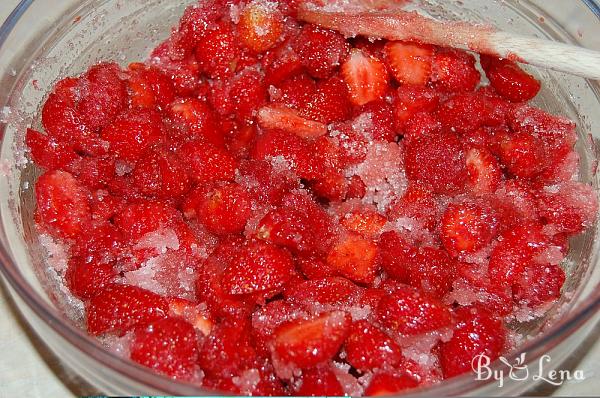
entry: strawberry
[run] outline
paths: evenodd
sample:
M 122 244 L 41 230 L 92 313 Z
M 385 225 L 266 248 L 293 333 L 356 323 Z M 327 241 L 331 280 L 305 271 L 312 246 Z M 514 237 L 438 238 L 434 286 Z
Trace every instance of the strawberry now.
M 84 231 L 91 220 L 90 197 L 90 192 L 70 174 L 62 171 L 49 171 L 38 178 L 35 190 L 37 208 L 36 213 L 40 223 L 49 229 L 51 233 L 63 238 L 74 238 Z
M 102 129 L 101 133 L 101 138 L 109 143 L 110 152 L 118 159 L 130 163 L 134 163 L 143 155 L 147 148 L 159 142 L 163 136 L 162 121 L 159 113 L 152 110 L 139 108 L 126 111 L 120 115 Z
M 191 301 L 184 299 L 175 297 L 169 299 L 169 311 L 168 316 L 173 317 L 182 318 L 191 324 L 195 330 L 201 333 L 205 336 L 209 335 L 214 324 L 207 313 L 206 306 L 201 304 L 197 304 Z
M 376 262 L 377 250 L 377 246 L 372 242 L 359 236 L 358 234 L 351 234 L 343 238 L 330 249 L 326 259 L 328 265 L 335 269 L 343 275 L 354 281 L 361 283 L 370 284 L 374 281 L 377 271 L 378 266 Z
M 408 141 L 405 147 L 405 159 L 406 173 L 409 181 L 423 184 L 437 194 L 455 194 L 464 190 L 468 176 L 466 165 L 465 156 L 461 142 L 455 134 L 448 132 L 433 136 L 428 136 Z
M 212 108 L 204 101 L 193 98 L 186 98 L 174 102 L 167 108 L 171 117 L 177 133 L 172 139 L 181 139 L 186 141 L 190 139 L 198 139 L 211 144 L 219 148 L 223 148 L 225 144 L 225 140 L 222 132 L 219 128 L 217 116 Z
M 151 197 L 162 199 L 171 199 L 180 197 L 186 193 L 190 188 L 191 184 L 186 168 L 184 168 L 178 156 L 171 152 L 163 148 L 154 148 L 145 154 L 143 158 L 138 161 L 132 173 L 132 181 L 137 190 L 144 195 Z
M 309 74 L 314 77 L 322 79 L 329 78 L 338 66 L 342 64 L 347 56 L 349 50 L 349 46 L 342 35 L 336 32 L 310 24 L 306 24 L 293 43 L 293 48 L 300 58 L 303 65 Z
M 291 255 L 286 251 L 264 242 L 258 241 L 250 241 L 242 247 L 231 263 L 225 267 L 222 276 L 222 283 L 224 291 L 229 294 L 236 295 L 243 295 L 258 292 L 269 292 L 273 291 L 276 295 L 289 280 L 294 270 L 294 264 Z
M 350 178 L 348 182 L 348 186 L 346 194 L 346 199 L 363 199 L 366 194 L 366 185 L 359 176 L 355 175 Z
M 456 271 L 456 262 L 443 250 L 430 247 L 421 247 L 413 257 L 409 257 L 410 261 L 407 263 L 409 274 L 409 279 L 408 284 L 429 294 L 436 298 L 440 298 L 450 291 L 452 286 Z
M 496 235 L 498 221 L 494 211 L 489 207 L 467 200 L 450 204 L 445 211 L 441 219 L 441 238 L 444 246 L 448 252 L 455 257 L 462 253 L 468 253 L 477 251 L 487 245 Z
M 84 258 L 76 257 L 71 257 L 68 263 L 68 267 L 65 276 L 65 282 L 71 293 L 77 297 L 84 300 L 90 299 L 102 291 L 102 289 L 115 280 L 118 274 L 112 263 L 103 263 L 97 264 L 86 262 Z
M 442 102 L 436 111 L 436 115 L 442 124 L 447 129 L 452 130 L 460 134 L 468 134 L 487 124 L 488 120 L 489 105 L 483 97 L 477 93 L 466 92 L 468 93 L 459 93 Z
M 295 387 L 294 394 L 298 396 L 344 396 L 344 391 L 333 370 L 327 366 L 321 366 L 304 370 L 303 370 L 302 374 L 297 380 L 298 387 Z
M 234 115 L 239 122 L 251 122 L 256 112 L 267 100 L 267 88 L 264 82 L 264 74 L 254 67 L 247 67 L 236 74 L 230 79 L 226 81 L 214 81 L 209 94 L 209 100 L 217 112 L 223 116 L 227 116 Z
M 416 335 L 436 330 L 450 326 L 452 322 L 451 314 L 447 307 L 440 301 L 411 287 L 405 286 L 396 289 L 392 294 L 382 297 L 378 305 L 375 313 L 377 321 L 387 328 L 395 332 L 406 335 Z
M 586 228 L 592 225 L 597 216 L 598 208 L 598 199 L 596 193 L 592 187 L 586 184 L 578 182 L 570 181 L 543 189 L 538 196 L 538 206 L 541 218 L 557 232 L 572 234 L 576 234 L 581 232 Z
M 429 231 L 433 231 L 437 223 L 437 205 L 433 195 L 429 190 L 418 184 L 410 184 L 404 195 L 394 201 L 388 209 L 387 214 L 388 218 L 393 221 L 403 218 L 408 218 L 416 221 Z
M 392 278 L 403 283 L 408 283 L 410 279 L 410 267 L 417 253 L 417 249 L 411 245 L 396 231 L 388 231 L 381 234 L 378 247 L 379 251 L 377 261 L 388 275 Z
M 284 324 L 277 328 L 273 336 L 272 356 L 275 361 L 294 365 L 300 368 L 309 368 L 329 360 L 337 353 L 346 338 L 350 324 L 350 317 L 342 311 L 331 311 L 306 320 L 295 320 Z
M 524 272 L 517 277 L 515 284 L 512 289 L 513 291 L 513 300 L 519 305 L 529 308 L 533 308 L 561 298 L 561 289 L 565 281 L 566 277 L 564 270 L 557 265 L 549 264 L 536 264 L 526 268 Z
M 116 163 L 112 158 L 90 157 L 86 156 L 77 158 L 63 168 L 73 174 L 82 184 L 91 189 L 103 189 L 110 185 L 116 176 Z
M 542 141 L 535 136 L 524 132 L 519 132 L 512 134 L 507 134 L 501 139 L 499 147 L 499 156 L 502 163 L 513 176 L 524 178 L 533 178 L 541 173 L 545 164 L 546 155 L 544 149 Z
M 239 162 L 229 154 L 226 150 L 218 148 L 211 144 L 197 140 L 186 143 L 182 146 L 177 153 L 182 160 L 189 166 L 190 176 L 196 183 L 202 183 L 224 181 L 232 181 L 235 177 L 235 171 L 238 166 Z
M 252 336 L 256 344 L 257 351 L 261 354 L 269 356 L 271 352 L 269 348 L 272 336 L 275 330 L 284 323 L 288 322 L 293 319 L 303 318 L 308 316 L 308 312 L 298 304 L 285 300 L 273 300 L 258 308 L 254 311 L 251 317 L 252 323 Z
M 368 118 L 371 122 L 370 126 L 365 126 L 365 133 L 373 137 L 373 140 L 395 142 L 398 135 L 398 130 L 396 120 L 394 113 L 395 110 L 393 105 L 383 100 L 375 100 L 363 105 L 360 109 L 361 113 L 357 119 L 364 118 Z
M 433 57 L 431 67 L 431 79 L 435 87 L 448 92 L 464 92 L 473 91 L 479 83 L 481 77 L 475 65 L 476 61 L 473 55 L 461 50 L 445 48 L 436 53 Z
M 349 231 L 357 233 L 366 238 L 372 238 L 378 235 L 386 224 L 387 220 L 384 216 L 372 209 L 367 208 L 355 210 L 346 214 L 342 217 L 341 224 Z
M 334 276 L 339 275 L 337 271 L 329 266 L 324 260 L 316 256 L 309 256 L 296 257 L 296 263 L 297 267 L 302 274 L 308 279 L 318 279 L 326 277 Z
M 168 310 L 168 302 L 163 297 L 142 288 L 127 285 L 109 284 L 86 304 L 87 322 L 87 331 L 94 335 L 101 335 L 107 333 L 113 333 L 121 335 L 137 326 L 144 326 L 156 320 L 166 317 Z
M 405 374 L 396 375 L 387 373 L 376 373 L 371 379 L 364 393 L 365 396 L 386 396 L 395 394 L 404 390 L 415 388 L 420 384 L 415 378 Z
M 175 98 L 175 90 L 171 81 L 168 76 L 162 73 L 158 68 L 140 63 L 133 63 L 128 66 L 129 72 L 129 76 L 127 81 L 127 85 L 130 95 L 130 102 L 133 107 L 152 108 L 157 107 L 164 110 Z
M 248 160 L 242 162 L 239 169 L 241 174 L 249 183 L 243 184 L 253 200 L 259 202 L 274 205 L 279 205 L 286 194 L 294 189 L 299 187 L 299 180 L 286 168 L 278 168 L 276 163 L 271 163 L 266 161 Z M 257 181 L 259 185 L 254 185 L 251 181 Z
M 224 235 L 242 232 L 247 222 L 251 215 L 251 206 L 250 199 L 246 191 L 242 187 L 237 184 L 230 183 L 215 188 L 206 193 L 204 193 L 195 208 L 196 213 L 199 221 L 206 227 L 208 231 L 217 235 Z
M 345 346 L 347 361 L 355 368 L 361 371 L 366 371 L 387 366 L 396 366 L 402 359 L 402 355 L 400 347 L 389 337 L 381 330 L 367 321 L 361 320 L 352 324 Z
M 199 36 L 195 50 L 195 56 L 201 70 L 211 78 L 218 79 L 227 78 L 233 75 L 237 68 L 237 63 L 241 57 L 241 53 L 235 33 L 231 25 L 225 22 L 218 22 L 211 28 L 204 30 Z
M 332 220 L 328 214 L 316 203 L 310 197 L 299 194 L 289 194 L 284 197 L 280 207 L 270 212 L 260 221 L 256 234 L 259 239 L 271 242 L 277 245 L 285 247 L 295 253 L 323 253 L 327 251 L 334 237 Z
M 190 380 L 194 378 L 197 365 L 198 352 L 196 332 L 191 324 L 181 319 L 167 317 L 153 322 L 142 328 L 135 330 L 130 350 L 130 356 L 133 361 L 150 368 L 158 372 L 179 380 Z
M 219 323 L 212 329 L 211 334 L 204 339 L 199 346 L 198 364 L 208 377 L 219 377 L 230 378 L 244 369 L 255 367 L 258 361 L 257 354 L 255 350 L 252 346 L 249 334 L 249 321 L 245 319 L 225 319 Z
M 341 66 L 341 74 L 348 87 L 350 99 L 354 104 L 360 106 L 380 98 L 384 93 L 387 87 L 388 81 L 388 76 L 384 64 L 376 58 L 368 55 L 359 49 L 352 49 L 348 58 L 345 63 Z
M 481 64 L 492 86 L 498 94 L 512 102 L 523 102 L 528 101 L 534 98 L 540 90 L 541 86 L 540 82 L 531 75 L 523 70 L 514 62 L 507 59 L 501 59 L 485 55 L 481 55 Z
M 258 122 L 261 127 L 268 129 L 281 129 L 288 132 L 293 133 L 303 138 L 315 138 L 327 134 L 327 128 L 324 124 L 314 121 L 302 118 L 297 111 L 288 108 L 272 106 L 268 106 L 261 108 L 258 112 Z
M 503 177 L 498 160 L 493 155 L 490 151 L 484 148 L 471 148 L 466 153 L 466 161 L 469 178 L 469 184 L 473 193 L 477 195 L 490 194 L 496 191 Z
M 397 123 L 401 126 L 416 113 L 423 112 L 429 113 L 435 110 L 439 103 L 439 93 L 432 89 L 423 85 L 403 84 L 397 90 L 397 97 L 394 104 L 395 106 L 395 115 Z
M 412 42 L 390 41 L 384 46 L 384 57 L 394 77 L 399 83 L 404 84 L 425 85 L 429 80 L 431 75 L 433 50 L 432 46 L 413 43 Z
M 284 294 L 287 302 L 296 303 L 306 306 L 317 305 L 329 305 L 342 307 L 351 304 L 359 289 L 359 287 L 347 279 L 340 277 L 325 277 L 306 281 L 295 285 L 290 285 L 286 290 Z
M 28 127 L 25 138 L 25 142 L 30 151 L 32 160 L 39 166 L 47 170 L 63 169 L 66 166 L 78 158 L 77 154 L 70 143 L 60 143 L 51 137 L 29 128 Z
M 301 60 L 292 48 L 289 41 L 287 41 L 266 52 L 261 62 L 265 73 L 265 83 L 268 85 L 278 85 L 284 81 L 293 77 L 301 72 L 303 68 Z
M 279 39 L 283 30 L 283 20 L 282 16 L 273 4 L 265 1 L 256 0 L 246 5 L 241 14 L 237 29 L 240 40 L 249 49 L 256 53 L 263 53 L 274 45 Z
M 148 233 L 155 231 L 160 228 L 170 226 L 179 219 L 179 214 L 176 209 L 164 203 L 156 201 L 142 201 L 138 203 L 130 203 L 118 214 L 114 218 L 114 224 L 129 238 L 133 241 L 138 240 Z
M 121 71 L 118 65 L 113 63 L 103 63 L 91 67 L 82 77 L 79 82 L 78 92 L 80 97 L 77 106 L 77 110 L 81 116 L 81 121 L 93 131 L 97 131 L 101 128 L 106 125 L 126 107 L 127 97 L 127 93 L 125 83 L 120 77 Z
M 350 116 L 351 104 L 349 99 L 348 88 L 345 82 L 335 75 L 328 79 L 319 81 L 316 90 L 309 101 L 304 107 L 300 109 L 300 114 L 309 119 L 328 124 L 345 120 Z
M 301 111 L 309 106 L 315 95 L 317 89 L 317 85 L 314 79 L 304 73 L 302 73 L 285 80 L 277 85 L 277 91 L 271 94 L 271 100 L 275 102 L 284 104 L 288 107 Z
M 481 307 L 461 307 L 456 310 L 456 323 L 452 337 L 449 341 L 440 343 L 440 361 L 444 377 L 449 378 L 472 370 L 472 361 L 478 355 L 484 354 L 493 361 L 498 357 L 504 348 L 506 332 L 501 320 L 495 317 L 487 310 Z

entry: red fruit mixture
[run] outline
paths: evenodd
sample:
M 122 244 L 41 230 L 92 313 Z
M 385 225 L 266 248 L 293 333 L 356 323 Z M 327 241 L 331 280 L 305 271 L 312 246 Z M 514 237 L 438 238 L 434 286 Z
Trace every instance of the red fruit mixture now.
M 593 225 L 599 205 L 592 187 L 576 181 L 575 124 L 524 104 L 538 93 L 541 84 L 512 61 L 480 57 L 490 85 L 481 88 L 476 56 L 462 51 L 406 42 L 368 42 L 295 20 L 296 2 L 254 1 L 243 3 L 216 0 L 189 7 L 172 35 L 152 53 L 151 61 L 123 68 L 107 62 L 56 83 L 42 110 L 43 131 L 27 130 L 26 140 L 33 159 L 44 171 L 36 185 L 38 229 L 63 246 L 68 265 L 58 270 L 72 294 L 84 302 L 87 332 L 122 348 L 119 353 L 160 373 L 207 388 L 252 395 L 380 395 L 425 386 L 470 370 L 471 358 L 482 353 L 495 359 L 509 348 L 507 322 L 527 314 L 534 318 L 560 297 L 565 275 L 559 264 L 568 251 L 567 239 Z

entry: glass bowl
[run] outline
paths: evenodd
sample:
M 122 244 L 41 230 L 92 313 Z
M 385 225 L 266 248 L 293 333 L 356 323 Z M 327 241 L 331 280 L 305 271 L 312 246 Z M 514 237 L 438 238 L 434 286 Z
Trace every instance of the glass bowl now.
M 22 0 L 0 29 L 0 218 L 0 271 L 17 306 L 32 328 L 62 361 L 103 393 L 110 395 L 201 395 L 209 392 L 189 384 L 172 381 L 107 351 L 99 342 L 91 338 L 78 326 L 82 316 L 81 308 L 69 299 L 57 282 L 57 274 L 49 271 L 45 264 L 49 255 L 41 244 L 33 226 L 33 184 L 39 172 L 27 159 L 23 141 L 26 127 L 40 128 L 38 111 L 50 87 L 59 77 L 81 73 L 90 65 L 101 60 L 114 60 L 124 66 L 133 61 L 146 58 L 152 48 L 168 35 L 186 6 L 195 0 L 65 0 L 58 2 L 47 0 Z M 598 225 L 573 241 L 571 253 L 564 265 L 568 275 L 562 300 L 541 320 L 513 326 L 520 343 L 516 350 L 505 357 L 512 364 L 524 352 L 526 365 L 537 368 L 541 355 L 548 354 L 553 360 L 544 369 L 557 368 L 581 344 L 600 318 L 600 266 L 598 262 Z M 447 1 L 422 0 L 413 2 L 434 16 L 491 23 L 505 30 L 576 44 L 592 41 L 600 25 L 600 7 L 595 1 L 587 0 L 568 2 L 577 26 L 560 25 L 552 17 L 566 2 L 513 0 L 498 1 L 480 0 Z M 549 112 L 570 117 L 578 123 L 579 142 L 577 148 L 582 159 L 581 178 L 598 188 L 598 179 L 595 172 L 599 150 L 595 144 L 600 127 L 600 88 L 597 82 L 540 69 L 529 69 L 545 83 L 535 103 Z M 517 395 L 530 390 L 536 382 L 531 377 L 523 381 L 506 379 L 501 390 L 495 380 L 475 380 L 474 374 L 465 374 L 432 387 L 411 391 L 416 395 Z M 494 363 L 491 369 L 502 369 L 501 363 Z M 56 252 L 50 261 L 61 261 Z

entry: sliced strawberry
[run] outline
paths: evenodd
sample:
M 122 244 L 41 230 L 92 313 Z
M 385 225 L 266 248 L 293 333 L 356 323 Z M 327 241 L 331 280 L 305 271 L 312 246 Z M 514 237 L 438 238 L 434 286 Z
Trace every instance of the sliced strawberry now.
M 133 361 L 150 368 L 158 372 L 179 380 L 190 380 L 194 378 L 198 356 L 197 337 L 193 326 L 184 320 L 175 318 L 165 318 L 153 322 L 135 331 L 130 353 L 130 357 Z
M 351 326 L 349 335 L 346 341 L 345 347 L 347 356 L 347 360 L 352 366 L 361 371 L 366 371 L 387 366 L 395 366 L 403 359 L 400 347 L 388 336 L 378 328 L 365 320 L 361 320 L 356 322 Z
M 294 394 L 298 396 L 344 396 L 344 391 L 333 370 L 327 366 L 321 366 L 319 367 L 303 370 L 302 375 L 297 379 L 298 387 L 294 389 Z
M 444 246 L 449 253 L 455 257 L 462 253 L 468 253 L 476 251 L 487 245 L 496 236 L 498 219 L 494 211 L 489 207 L 468 200 L 456 203 L 451 203 L 447 208 L 441 218 L 441 236 Z
M 356 282 L 369 284 L 373 282 L 375 278 L 378 266 L 376 262 L 377 250 L 377 246 L 369 240 L 363 238 L 356 234 L 352 234 L 347 236 L 333 246 L 327 255 L 327 263 L 333 268 L 337 270 L 343 275 Z
M 510 173 L 517 177 L 528 178 L 533 178 L 542 172 L 545 164 L 546 155 L 544 149 L 542 141 L 535 136 L 524 132 L 517 132 L 517 133 L 505 135 L 501 140 L 499 147 L 499 156 L 502 163 Z
M 353 49 L 345 63 L 341 67 L 341 73 L 348 87 L 351 101 L 356 105 L 362 105 L 381 98 L 387 88 L 388 78 L 387 72 L 383 63 L 378 59 L 365 53 L 358 49 Z
M 512 102 L 523 102 L 528 101 L 534 98 L 540 90 L 541 86 L 540 82 L 531 75 L 523 70 L 514 62 L 507 59 L 501 59 L 489 56 L 481 55 L 481 64 L 492 86 L 496 91 L 500 95 Z
M 451 325 L 452 321 L 451 313 L 446 306 L 440 301 L 411 287 L 406 286 L 397 288 L 391 295 L 385 296 L 381 299 L 377 308 L 376 313 L 377 320 L 384 326 L 396 332 L 407 335 L 416 335 L 444 328 Z
M 472 361 L 478 355 L 484 354 L 492 361 L 496 359 L 504 349 L 506 331 L 502 322 L 485 309 L 480 307 L 461 307 L 456 312 L 457 321 L 451 340 L 440 343 L 440 360 L 443 373 L 446 379 L 472 370 Z
M 364 392 L 365 396 L 389 396 L 408 389 L 416 388 L 420 383 L 414 378 L 405 374 L 396 375 L 387 373 L 378 373 L 373 376 Z
M 496 191 L 502 179 L 502 172 L 498 161 L 489 150 L 482 148 L 471 148 L 466 153 L 466 161 L 471 189 L 473 193 L 479 195 L 486 194 L 490 194 Z
M 327 361 L 337 353 L 346 338 L 350 324 L 350 317 L 342 311 L 332 311 L 307 320 L 295 320 L 282 325 L 275 332 L 273 336 L 273 358 L 277 361 L 294 365 L 300 368 L 308 368 Z
M 241 14 L 237 28 L 240 39 L 245 46 L 256 53 L 263 53 L 274 45 L 279 39 L 283 30 L 283 17 L 277 9 L 275 4 L 266 1 L 256 0 L 246 5 Z
M 303 138 L 315 138 L 327 134 L 327 128 L 324 124 L 314 121 L 305 119 L 296 111 L 288 108 L 275 106 L 267 106 L 262 108 L 258 112 L 258 121 L 261 127 L 269 129 L 281 129 L 297 135 Z
M 132 106 L 137 107 L 150 108 L 157 107 L 164 110 L 175 98 L 175 90 L 171 81 L 168 76 L 162 73 L 158 68 L 140 63 L 133 63 L 129 65 L 129 77 L 127 81 L 127 85 L 130 93 L 130 101 Z
M 291 256 L 288 252 L 273 245 L 259 241 L 251 241 L 245 245 L 237 254 L 234 259 L 224 270 L 222 276 L 222 282 L 224 291 L 233 295 L 243 295 L 258 292 L 270 292 L 277 293 L 288 282 L 294 271 L 294 264 Z
M 168 303 L 165 298 L 142 288 L 126 285 L 111 284 L 106 287 L 86 304 L 87 322 L 87 331 L 94 335 L 101 335 L 107 333 L 113 333 L 121 335 L 137 326 L 144 326 L 151 322 L 166 317 L 168 312 Z
M 402 84 L 424 85 L 429 81 L 431 74 L 433 50 L 432 46 L 428 45 L 423 45 L 410 42 L 393 41 L 386 43 L 384 49 L 385 59 L 397 81 Z
M 71 174 L 61 171 L 49 171 L 39 177 L 35 189 L 37 208 L 37 215 L 41 224 L 50 229 L 50 232 L 64 238 L 74 238 L 84 231 L 87 226 L 91 221 L 90 196 L 89 191 L 74 178 Z

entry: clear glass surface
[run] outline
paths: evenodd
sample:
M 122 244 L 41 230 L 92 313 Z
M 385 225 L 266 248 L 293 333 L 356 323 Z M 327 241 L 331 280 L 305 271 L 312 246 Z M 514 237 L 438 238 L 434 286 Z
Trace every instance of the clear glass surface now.
M 186 6 L 195 0 L 64 0 L 59 2 L 23 0 L 0 29 L 0 269 L 19 309 L 42 340 L 69 366 L 106 395 L 201 395 L 206 392 L 194 386 L 169 380 L 110 353 L 78 327 L 82 313 L 57 288 L 56 276 L 48 272 L 43 260 L 46 256 L 33 227 L 33 183 L 39 171 L 25 159 L 24 135 L 26 127 L 40 128 L 38 112 L 50 86 L 61 77 L 81 73 L 90 65 L 101 60 L 114 60 L 124 66 L 135 60 L 145 59 L 152 48 L 167 36 Z M 566 293 L 560 303 L 542 320 L 516 326 L 524 341 L 508 360 L 526 351 L 528 363 L 536 364 L 540 355 L 550 354 L 553 360 L 551 366 L 557 367 L 578 346 L 600 318 L 600 266 L 598 262 L 598 225 L 573 241 L 571 253 L 565 265 L 569 276 L 565 288 Z M 576 121 L 580 138 L 577 149 L 582 159 L 581 173 L 583 180 L 599 187 L 595 170 L 599 153 L 596 134 L 600 134 L 600 88 L 597 82 L 540 69 L 529 70 L 545 83 L 535 103 L 550 112 L 567 116 Z M 520 0 L 493 1 L 485 0 L 464 0 L 460 2 L 422 0 L 415 3 L 433 15 L 445 18 L 491 23 L 504 30 L 577 44 L 584 38 L 556 23 L 544 9 L 544 2 Z M 516 395 L 531 389 L 532 383 L 506 381 L 502 390 L 492 381 L 475 381 L 471 373 L 413 393 L 430 395 Z M 573 1 L 571 6 L 586 28 L 599 25 L 596 1 Z

